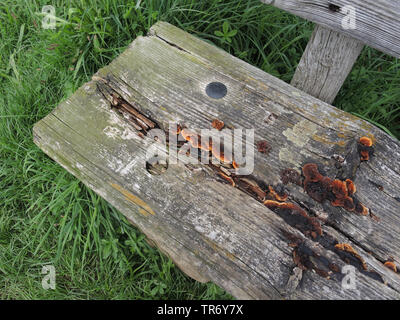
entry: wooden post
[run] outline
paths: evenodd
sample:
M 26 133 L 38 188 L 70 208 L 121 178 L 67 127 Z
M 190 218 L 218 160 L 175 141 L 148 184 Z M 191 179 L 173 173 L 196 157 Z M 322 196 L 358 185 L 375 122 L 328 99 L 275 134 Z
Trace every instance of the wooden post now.
M 387 0 L 282 0 L 261 0 L 261 1 L 328 28 L 344 34 L 378 50 L 398 58 L 400 57 L 400 10 L 399 1 Z M 343 23 L 348 17 L 354 18 L 354 27 L 347 28 L 343 28 Z
M 400 57 L 400 6 L 395 1 L 387 0 L 307 0 L 261 0 L 261 1 L 316 23 L 317 25 L 309 42 L 291 82 L 292 85 L 328 103 L 332 103 L 365 44 L 398 58 Z M 351 20 L 351 27 L 343 27 Z
M 316 24 L 315 29 L 298 66 L 291 82 L 292 85 L 330 104 L 333 102 L 364 46 L 360 41 L 351 38 L 341 33 L 326 28 Z

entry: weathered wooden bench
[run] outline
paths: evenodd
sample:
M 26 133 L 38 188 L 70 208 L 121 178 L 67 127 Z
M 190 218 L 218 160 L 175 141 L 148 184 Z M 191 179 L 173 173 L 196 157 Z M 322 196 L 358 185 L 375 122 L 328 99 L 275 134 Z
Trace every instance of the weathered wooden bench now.
M 151 28 L 147 36 L 137 38 L 124 53 L 96 74 L 91 80 L 34 127 L 34 142 L 57 162 L 118 209 L 189 276 L 201 282 L 213 281 L 238 298 L 251 299 L 400 299 L 400 276 L 396 268 L 400 261 L 400 142 L 365 121 L 340 110 L 310 95 L 306 90 L 331 103 L 362 46 L 357 41 L 318 26 L 300 64 L 292 86 L 165 22 L 159 22 Z M 224 122 L 224 132 L 239 128 L 254 129 L 254 142 L 250 145 L 254 153 L 254 171 L 248 176 L 237 175 L 234 165 L 169 163 L 151 162 L 146 154 L 155 145 L 160 153 L 173 150 L 174 134 L 184 136 L 183 132 L 168 132 L 167 150 L 161 146 L 163 133 L 167 133 L 170 123 L 178 123 L 189 131 L 218 125 L 217 119 Z M 358 8 L 374 9 L 385 14 L 382 20 L 389 21 L 396 30 L 374 38 L 378 26 L 364 19 L 351 35 L 392 55 L 399 56 L 399 8 L 387 2 L 360 1 L 331 1 L 338 5 L 352 2 Z M 322 14 L 312 14 L 317 23 L 338 29 L 328 1 L 273 1 L 277 6 L 311 19 L 303 5 Z M 309 65 L 316 54 L 316 64 L 329 62 L 324 78 L 337 80 L 326 90 L 324 85 L 314 94 L 315 80 L 322 72 Z M 345 67 L 335 68 L 345 57 L 350 56 Z M 186 131 L 187 144 L 195 144 Z M 209 83 L 220 83 L 211 91 Z
M 398 58 L 400 57 L 400 2 L 388 0 L 311 0 L 262 0 L 262 2 L 269 3 L 279 8 L 311 21 L 317 23 L 311 38 L 290 84 L 328 103 L 332 103 L 365 44 L 377 49 L 385 53 Z

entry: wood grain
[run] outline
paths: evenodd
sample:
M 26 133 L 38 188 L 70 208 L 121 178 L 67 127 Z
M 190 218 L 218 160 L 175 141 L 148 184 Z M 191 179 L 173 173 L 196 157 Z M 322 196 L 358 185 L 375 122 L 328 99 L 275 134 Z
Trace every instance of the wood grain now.
M 356 61 L 364 46 L 362 42 L 351 38 L 339 32 L 334 31 L 318 25 L 317 24 L 299 63 L 290 84 L 296 87 L 327 103 L 332 104 L 334 100 Z
M 400 0 L 271 0 L 261 0 L 262 2 L 272 5 L 325 27 L 344 34 L 361 42 L 399 59 L 400 55 Z M 344 29 L 342 26 L 342 21 L 346 14 L 341 8 L 351 5 L 356 9 L 356 24 L 354 29 Z
M 345 113 L 281 81 L 211 45 L 167 23 L 159 22 L 151 28 L 148 36 L 137 38 L 124 53 L 96 74 L 92 81 L 86 84 L 34 127 L 34 142 L 57 162 L 118 209 L 187 274 L 200 281 L 213 281 L 239 299 L 400 299 L 400 276 L 382 265 L 390 257 L 399 265 L 400 227 L 399 223 L 400 167 L 400 143 L 365 121 Z M 369 162 L 361 163 L 354 178 L 358 197 L 381 221 L 362 217 L 326 203 L 317 203 L 298 185 L 288 183 L 285 187 L 291 202 L 299 206 L 321 222 L 323 235 L 318 241 L 307 236 L 299 229 L 253 197 L 215 176 L 207 165 L 190 166 L 180 163 L 172 165 L 161 175 L 152 175 L 146 169 L 146 151 L 156 143 L 148 134 L 140 138 L 130 123 L 116 112 L 98 88 L 100 83 L 105 83 L 129 104 L 137 107 L 141 114 L 154 121 L 161 130 L 167 130 L 169 122 L 182 123 L 192 129 L 210 128 L 213 119 L 221 119 L 227 128 L 254 129 L 255 141 L 266 140 L 272 147 L 269 154 L 255 152 L 253 177 L 275 187 L 281 183 L 280 171 L 289 168 L 299 171 L 305 162 L 317 162 L 331 179 L 341 174 L 335 166 L 334 155 L 349 156 L 360 136 L 370 136 L 374 140 L 375 154 Z M 341 268 L 348 263 L 329 245 L 329 239 L 350 244 L 383 281 L 374 279 L 367 273 L 356 270 L 356 288 L 344 290 L 340 279 L 326 279 L 312 270 L 298 271 L 288 236 L 315 252 L 310 261 L 329 261 Z M 206 95 L 205 88 L 212 80 L 224 83 L 229 91 L 223 99 L 214 99 Z M 369 181 L 381 184 L 379 189 Z

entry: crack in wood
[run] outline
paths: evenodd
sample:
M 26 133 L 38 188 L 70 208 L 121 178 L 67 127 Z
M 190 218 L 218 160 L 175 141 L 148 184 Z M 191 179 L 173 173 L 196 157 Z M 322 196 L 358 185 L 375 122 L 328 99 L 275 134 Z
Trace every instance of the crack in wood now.
M 163 38 L 155 33 L 153 34 L 159 39 L 163 41 L 169 45 L 173 47 L 178 49 L 179 50 L 190 54 L 190 52 L 179 46 Z
M 148 117 L 143 115 L 139 110 L 139 106 L 135 103 L 130 103 L 128 102 L 110 86 L 108 81 L 101 78 L 97 78 L 97 88 L 103 96 L 110 104 L 112 109 L 116 110 L 118 114 L 119 114 L 134 127 L 137 133 L 142 139 L 144 135 L 147 135 L 148 131 L 152 129 L 159 128 L 157 124 Z

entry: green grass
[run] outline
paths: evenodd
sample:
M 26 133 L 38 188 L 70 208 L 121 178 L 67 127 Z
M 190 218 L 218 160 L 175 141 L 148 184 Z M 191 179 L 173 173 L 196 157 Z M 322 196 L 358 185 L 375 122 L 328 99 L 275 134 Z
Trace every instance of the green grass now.
M 156 249 L 149 246 L 141 233 L 130 225 L 121 214 L 46 156 L 32 143 L 32 128 L 34 123 L 45 116 L 92 76 L 94 72 L 114 59 L 139 35 L 143 35 L 157 20 L 164 20 L 217 45 L 234 55 L 286 81 L 290 81 L 312 31 L 313 24 L 252 0 L 188 0 L 142 1 L 137 10 L 135 1 L 118 0 L 78 1 L 53 1 L 58 19 L 57 30 L 46 30 L 41 27 L 41 9 L 49 1 L 2 0 L 0 7 L 0 245 L 0 299 L 157 299 L 221 299 L 232 298 L 215 284 L 200 284 L 184 275 L 173 263 Z M 398 138 L 400 134 L 400 61 L 366 47 L 335 102 L 336 106 L 370 121 Z M 41 287 L 41 269 L 46 263 L 56 266 L 57 278 L 57 289 L 45 291 Z

